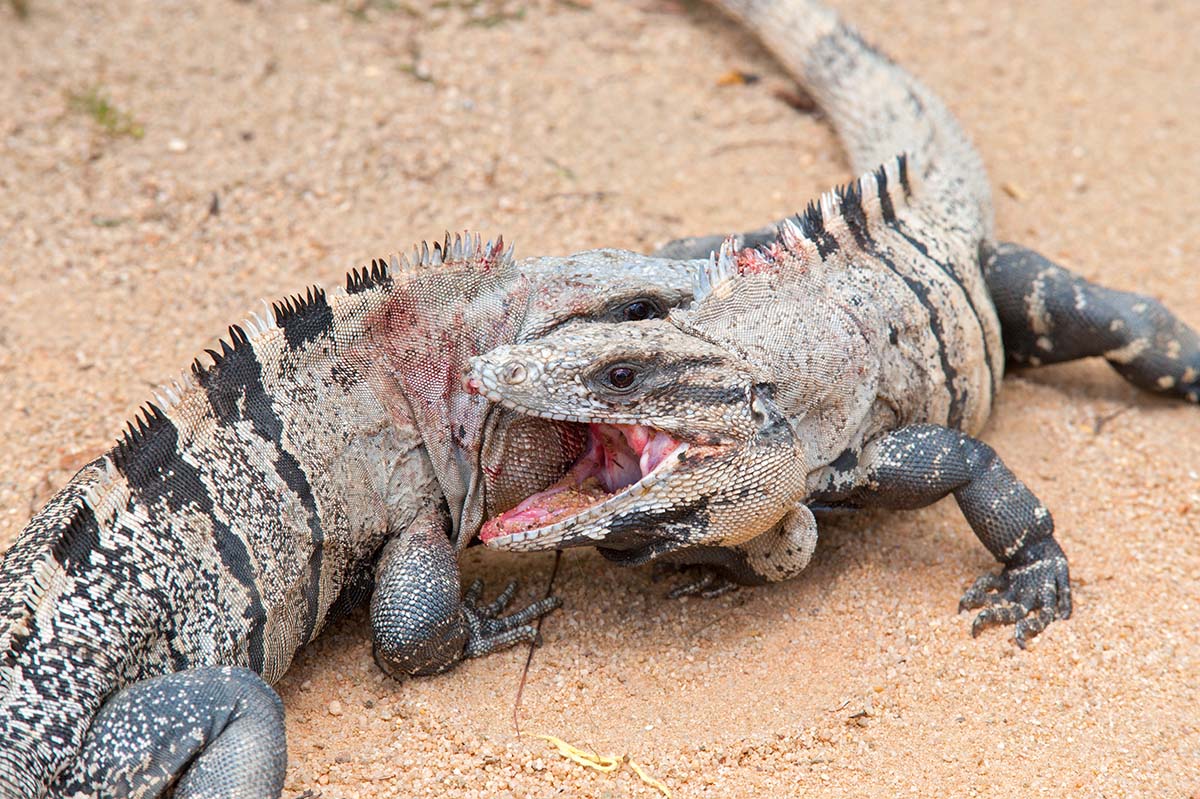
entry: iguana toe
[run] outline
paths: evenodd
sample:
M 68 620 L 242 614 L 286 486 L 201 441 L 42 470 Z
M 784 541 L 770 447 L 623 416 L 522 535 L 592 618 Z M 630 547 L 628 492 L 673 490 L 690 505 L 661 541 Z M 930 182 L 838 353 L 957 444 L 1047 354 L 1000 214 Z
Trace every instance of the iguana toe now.
M 517 591 L 517 581 L 510 581 L 494 601 L 483 605 L 478 604 L 482 590 L 482 581 L 475 580 L 463 597 L 462 616 L 468 630 L 468 638 L 464 651 L 466 657 L 479 657 L 522 642 L 540 644 L 540 635 L 531 623 L 561 606 L 563 601 L 558 597 L 547 597 L 509 615 L 500 616 Z
M 670 590 L 666 596 L 670 599 L 675 599 L 691 596 L 700 596 L 704 598 L 714 598 L 736 590 L 740 587 L 737 583 L 729 579 L 720 570 L 705 566 L 685 567 L 685 570 L 691 572 L 691 577 L 681 584 Z

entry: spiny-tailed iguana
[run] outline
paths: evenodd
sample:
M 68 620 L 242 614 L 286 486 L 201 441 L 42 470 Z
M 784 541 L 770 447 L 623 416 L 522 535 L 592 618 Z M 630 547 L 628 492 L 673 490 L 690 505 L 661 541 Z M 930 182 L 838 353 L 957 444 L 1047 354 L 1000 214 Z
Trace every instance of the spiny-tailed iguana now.
M 931 92 L 864 42 L 831 11 L 811 1 L 723 0 L 722 5 L 747 22 L 812 94 L 837 129 L 857 168 L 882 164 L 772 231 L 747 234 L 757 249 L 725 244 L 697 292 L 698 304 L 663 321 L 562 330 L 537 342 L 503 347 L 474 361 L 468 385 L 504 406 L 536 417 L 589 424 L 590 449 L 563 480 L 486 524 L 481 537 L 492 547 L 525 551 L 594 544 L 615 560 L 636 564 L 659 556 L 717 567 L 730 579 L 749 584 L 785 579 L 806 566 L 817 540 L 813 507 L 919 508 L 952 493 L 979 539 L 1004 566 L 999 574 L 982 576 L 964 595 L 961 608 L 987 607 L 974 619 L 973 634 L 992 623 L 1013 623 L 1019 645 L 1071 610 L 1067 560 L 1055 539 L 1052 515 L 976 435 L 987 420 L 1006 360 L 1033 366 L 1099 354 L 1139 387 L 1200 399 L 1200 340 L 1155 300 L 1095 286 L 1028 250 L 994 241 L 990 195 L 980 159 L 952 116 Z M 681 241 L 667 248 L 674 255 L 697 255 L 719 239 Z
M 173 786 L 177 797 L 274 797 L 281 791 L 286 757 L 280 702 L 269 686 L 332 618 L 371 594 L 370 617 L 377 661 L 389 674 L 430 673 L 535 635 L 528 623 L 558 605 L 552 599 L 500 618 L 513 587 L 483 606 L 476 585 L 461 600 L 456 554 L 472 540 L 482 519 L 556 480 L 582 450 L 584 438 L 565 426 L 498 411 L 461 390 L 460 375 L 469 357 L 503 343 L 530 340 L 572 320 L 613 321 L 659 316 L 688 297 L 696 265 L 610 250 L 514 263 L 502 244 L 448 236 L 444 244 L 422 247 L 410 262 L 373 265 L 350 273 L 344 291 L 311 290 L 229 329 L 229 339 L 158 396 L 114 449 L 82 469 L 25 528 L 0 565 L 0 797 L 160 795 Z

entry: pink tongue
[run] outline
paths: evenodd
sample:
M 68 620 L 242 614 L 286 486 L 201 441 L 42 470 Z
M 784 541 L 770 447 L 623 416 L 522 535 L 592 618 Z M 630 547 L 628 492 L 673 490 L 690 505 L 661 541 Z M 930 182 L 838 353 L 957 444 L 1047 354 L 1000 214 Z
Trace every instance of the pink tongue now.
M 659 432 L 654 434 L 642 452 L 639 464 L 643 476 L 650 473 L 654 469 L 672 452 L 678 447 L 679 443 L 666 433 Z
M 614 425 L 621 432 L 629 446 L 635 453 L 640 456 L 650 439 L 650 429 L 640 425 Z
M 547 499 L 568 489 L 569 485 L 558 485 L 529 497 L 514 508 L 504 514 L 507 519 L 520 518 L 537 518 L 548 515 L 543 507 L 538 507 L 544 504 Z M 530 512 L 536 512 L 542 514 L 540 516 Z
M 544 526 L 571 515 L 602 500 L 607 494 L 597 483 L 595 478 L 588 479 L 577 485 L 568 475 L 568 483 L 562 483 L 528 498 L 516 507 L 486 522 L 481 529 L 479 537 L 485 543 L 499 536 Z
M 638 460 L 622 443 L 620 436 L 612 427 L 593 425 L 594 432 L 601 443 L 599 479 L 607 491 L 611 493 L 636 482 L 641 478 Z M 631 434 L 622 432 L 628 441 Z

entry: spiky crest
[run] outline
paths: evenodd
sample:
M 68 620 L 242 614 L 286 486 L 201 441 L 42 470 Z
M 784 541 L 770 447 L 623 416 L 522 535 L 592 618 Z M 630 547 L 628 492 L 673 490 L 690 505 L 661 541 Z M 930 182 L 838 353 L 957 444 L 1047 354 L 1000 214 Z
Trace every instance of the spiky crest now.
M 709 261 L 693 280 L 693 306 L 712 294 L 723 284 L 739 275 L 771 273 L 779 271 L 783 254 L 798 255 L 805 264 L 823 260 L 839 250 L 842 245 L 839 241 L 862 243 L 871 237 L 871 231 L 877 225 L 895 223 L 898 211 L 909 206 L 917 190 L 914 173 L 910 170 L 907 155 L 901 154 L 855 180 L 824 193 L 816 200 L 809 203 L 804 211 L 779 224 L 777 239 L 760 247 L 736 250 L 734 237 L 726 238 L 718 253 L 711 253 Z
M 99 541 L 85 541 L 80 539 L 89 538 L 95 538 L 98 530 L 94 522 L 94 516 L 90 522 L 88 517 L 92 514 L 92 509 L 87 505 L 85 500 L 79 500 L 70 518 L 52 547 L 52 557 L 67 570 L 72 562 L 70 554 L 89 550 Z
M 271 305 L 265 300 L 260 300 L 263 310 L 261 314 L 257 310 L 251 311 L 249 316 L 243 322 L 243 327 L 249 330 L 249 337 L 253 339 L 277 327 Z
M 725 239 L 717 252 L 710 253 L 709 262 L 693 276 L 693 305 L 700 303 L 703 299 L 711 295 L 716 288 L 737 273 L 736 265 L 734 260 L 735 246 L 735 237 L 731 236 Z
M 390 284 L 392 280 L 387 263 L 383 258 L 373 259 L 369 266 L 364 266 L 359 269 L 351 270 L 346 277 L 346 290 L 348 294 L 354 294 L 366 291 L 376 287 Z
M 823 258 L 839 249 L 839 239 L 847 234 L 856 242 L 861 243 L 870 238 L 872 229 L 876 224 L 894 224 L 898 213 L 909 206 L 918 190 L 915 171 L 911 170 L 907 154 L 900 154 L 854 181 L 824 193 L 817 201 L 809 203 L 805 211 L 795 216 L 792 221 L 799 236 L 815 244 Z
M 32 565 L 17 604 L 10 608 L 18 612 L 5 619 L 5 625 L 0 630 L 0 668 L 10 668 L 15 665 L 34 634 L 31 624 L 39 610 L 42 601 L 56 576 L 68 572 L 72 566 L 99 544 L 99 530 L 94 509 L 99 492 L 107 489 L 112 477 L 112 460 L 108 456 L 102 460 L 103 470 L 100 483 L 92 486 L 82 496 L 73 499 L 63 520 L 55 528 L 45 528 L 43 532 L 53 536 L 48 549 Z M 150 423 L 138 422 L 144 436 Z M 0 670 L 0 690 L 3 686 L 4 672 Z M 149 414 L 156 410 L 152 406 L 144 412 Z
M 228 328 L 229 342 L 224 339 L 219 340 L 220 353 L 211 348 L 204 351 L 210 357 L 210 362 L 207 366 L 201 362 L 200 358 L 194 359 L 191 369 L 193 377 L 202 383 L 214 370 L 218 369 L 228 357 L 250 346 L 250 339 L 243 328 L 238 325 L 232 325 Z
M 396 271 L 418 272 L 448 264 L 477 266 L 484 271 L 512 262 L 514 248 L 510 246 L 506 251 L 502 235 L 495 241 L 483 242 L 479 235 L 464 231 L 453 235 L 447 232 L 442 242 L 436 242 L 431 246 L 426 240 L 415 246 L 411 255 L 400 254 L 398 258 L 393 257 L 391 267 Z
M 126 472 L 132 461 L 157 429 L 170 423 L 164 412 L 154 403 L 148 403 L 135 413 L 134 418 L 126 423 L 126 429 L 110 454 L 113 463 L 121 472 Z
M 194 373 L 184 370 L 171 383 L 158 386 L 154 392 L 154 402 L 165 412 L 179 404 L 185 394 L 197 387 Z
M 305 295 L 297 294 L 291 297 L 287 297 L 271 305 L 275 316 L 275 324 L 280 327 L 303 317 L 326 302 L 324 289 L 319 286 L 310 286 Z

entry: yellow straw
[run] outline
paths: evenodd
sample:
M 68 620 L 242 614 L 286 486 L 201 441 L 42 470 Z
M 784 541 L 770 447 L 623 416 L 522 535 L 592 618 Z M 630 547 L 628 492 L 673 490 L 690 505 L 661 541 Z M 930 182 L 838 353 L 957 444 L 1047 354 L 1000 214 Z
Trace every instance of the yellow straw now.
M 554 736 L 546 735 L 537 736 L 555 747 L 562 756 L 578 764 L 600 772 L 611 773 L 618 771 L 626 762 L 642 782 L 660 792 L 667 799 L 671 799 L 671 793 L 665 784 L 651 776 L 638 764 L 627 756 L 603 755 L 581 749 Z

